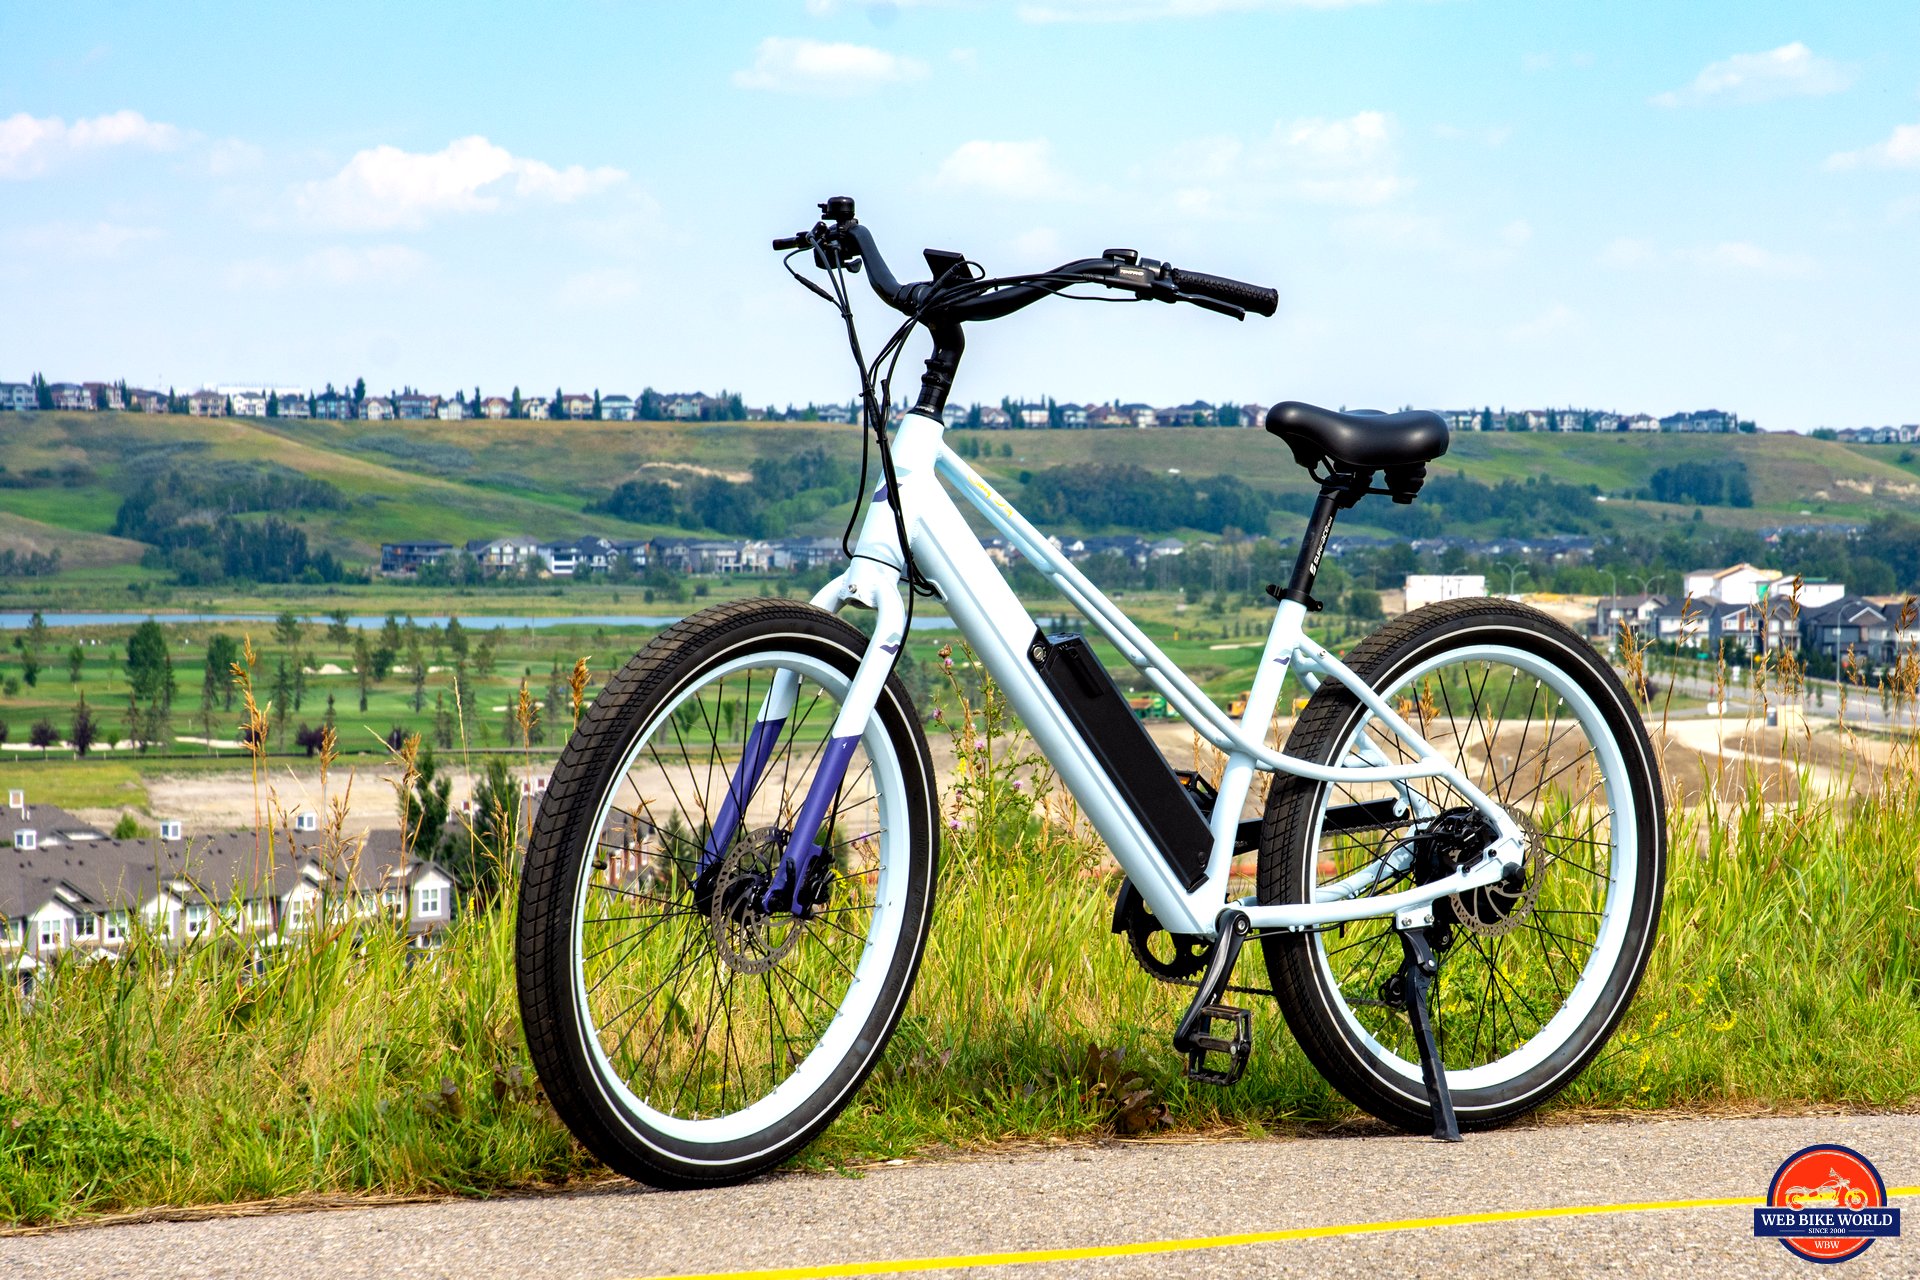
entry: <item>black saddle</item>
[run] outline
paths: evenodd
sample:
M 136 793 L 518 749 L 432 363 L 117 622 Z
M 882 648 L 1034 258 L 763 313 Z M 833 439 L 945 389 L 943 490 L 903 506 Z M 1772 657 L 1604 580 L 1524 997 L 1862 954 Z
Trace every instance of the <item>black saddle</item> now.
M 1333 473 L 1346 473 L 1363 481 L 1377 471 L 1384 472 L 1388 490 L 1396 502 L 1411 502 L 1424 481 L 1426 463 L 1446 453 L 1449 442 L 1448 426 L 1437 413 L 1416 410 L 1394 413 L 1333 411 L 1297 401 L 1275 404 L 1267 414 L 1266 429 L 1286 442 L 1300 465 L 1317 474 L 1322 467 Z

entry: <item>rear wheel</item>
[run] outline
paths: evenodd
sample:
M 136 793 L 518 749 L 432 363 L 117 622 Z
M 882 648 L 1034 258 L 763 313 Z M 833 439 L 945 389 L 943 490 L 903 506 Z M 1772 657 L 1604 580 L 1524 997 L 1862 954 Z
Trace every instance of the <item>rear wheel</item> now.
M 1641 721 L 1620 681 L 1587 642 L 1545 615 L 1504 601 L 1449 601 L 1408 614 L 1364 640 L 1347 664 L 1514 820 L 1527 837 L 1522 883 L 1439 899 L 1431 935 L 1441 962 L 1429 996 L 1435 1034 L 1462 1127 L 1486 1127 L 1526 1113 L 1566 1086 L 1605 1044 L 1632 998 L 1654 942 L 1664 880 L 1665 825 L 1656 763 Z M 1281 776 L 1269 794 L 1258 863 L 1262 903 L 1304 903 L 1353 892 L 1384 895 L 1437 878 L 1484 849 L 1489 833 L 1468 800 L 1439 778 L 1401 783 L 1326 783 Z M 1402 961 L 1393 921 L 1383 917 L 1312 933 L 1269 936 L 1262 944 L 1275 993 L 1299 1044 L 1327 1079 L 1356 1105 L 1389 1122 L 1414 1131 L 1431 1128 L 1431 1116 L 1410 1023 L 1385 986 Z M 1344 688 L 1330 680 L 1314 694 L 1287 744 L 1287 753 L 1318 763 L 1409 762 L 1413 754 Z
M 737 1182 L 792 1156 L 830 1123 L 876 1063 L 902 1012 L 926 942 L 937 854 L 937 801 L 926 743 L 903 685 L 890 678 L 859 740 L 819 838 L 833 859 L 829 898 L 807 919 L 761 909 L 763 896 L 868 641 L 852 626 L 812 606 L 757 600 L 708 609 L 663 632 L 607 684 L 556 764 L 530 840 L 520 904 L 517 965 L 523 1021 L 533 1060 L 556 1110 L 581 1142 L 612 1168 L 662 1188 Z M 767 761 L 750 793 L 741 781 L 740 761 L 751 751 Z M 776 731 L 755 739 L 762 710 L 781 715 Z

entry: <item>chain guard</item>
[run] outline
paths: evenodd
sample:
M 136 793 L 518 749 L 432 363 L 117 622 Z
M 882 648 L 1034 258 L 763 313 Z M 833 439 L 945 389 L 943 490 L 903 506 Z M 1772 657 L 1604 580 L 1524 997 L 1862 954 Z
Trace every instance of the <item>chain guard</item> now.
M 1163 982 L 1191 984 L 1206 968 L 1212 955 L 1215 940 L 1201 936 L 1171 933 L 1160 923 L 1130 880 L 1123 880 L 1115 901 L 1112 932 L 1125 934 L 1135 958 L 1148 973 Z M 1165 935 L 1161 947 L 1171 950 L 1171 958 L 1163 958 L 1152 951 L 1155 934 Z

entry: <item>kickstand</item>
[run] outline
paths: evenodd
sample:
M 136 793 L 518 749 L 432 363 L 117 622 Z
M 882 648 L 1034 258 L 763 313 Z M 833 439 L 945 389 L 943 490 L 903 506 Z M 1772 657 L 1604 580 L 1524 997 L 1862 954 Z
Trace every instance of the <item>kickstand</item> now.
M 1405 1004 L 1419 1050 L 1423 1075 L 1433 1115 L 1435 1141 L 1462 1142 L 1443 1064 L 1433 1035 L 1428 1000 L 1428 992 L 1437 964 L 1425 928 L 1400 929 L 1404 957 L 1399 976 L 1399 993 Z

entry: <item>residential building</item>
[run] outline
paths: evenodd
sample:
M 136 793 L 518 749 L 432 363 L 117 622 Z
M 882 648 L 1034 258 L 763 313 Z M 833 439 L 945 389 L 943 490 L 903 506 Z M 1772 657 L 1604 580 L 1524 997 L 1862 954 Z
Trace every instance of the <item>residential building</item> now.
M 239 417 L 266 417 L 269 393 L 256 389 L 236 389 L 226 393 L 232 414 Z
M 573 542 L 541 544 L 538 553 L 548 572 L 554 576 L 573 576 L 578 562 L 578 548 Z
M 93 406 L 98 409 L 113 411 L 123 410 L 126 406 L 122 392 L 116 384 L 102 382 L 88 382 L 82 384 Z
M 1479 410 L 1444 411 L 1441 415 L 1446 422 L 1450 432 L 1469 432 L 1478 430 L 1481 424 Z
M 484 572 L 519 572 L 540 557 L 540 544 L 535 540 L 524 537 L 508 537 L 490 540 L 484 539 L 469 540 L 465 546 L 466 552 L 473 557 Z
M 509 417 L 511 413 L 511 401 L 505 397 L 494 396 L 485 398 L 481 403 L 480 410 L 480 416 L 494 420 L 503 420 Z
M 1017 406 L 1014 416 L 1017 425 L 1026 429 L 1046 429 L 1050 424 L 1050 417 L 1047 407 L 1043 404 L 1024 404 Z
M 1149 428 L 1157 425 L 1157 412 L 1153 406 L 1135 402 L 1120 406 L 1121 410 L 1131 415 L 1135 428 Z
M 1803 611 L 1800 621 L 1803 648 L 1839 663 L 1850 653 L 1854 661 L 1872 667 L 1885 666 L 1898 657 L 1897 614 L 1861 596 L 1845 596 L 1821 607 Z
M 1738 423 L 1735 415 L 1717 410 L 1708 410 L 1680 412 L 1660 418 L 1660 430 L 1667 432 L 1700 433 L 1727 433 L 1737 430 Z
M 48 388 L 54 410 L 77 411 L 92 410 L 95 406 L 92 397 L 83 385 L 69 383 L 55 383 Z
M 984 406 L 981 411 L 981 424 L 984 429 L 1002 430 L 1010 428 L 1012 424 L 1011 416 L 999 406 Z
M 1410 612 L 1431 603 L 1454 599 L 1483 597 L 1488 594 L 1485 576 L 1478 574 L 1416 574 L 1406 576 L 1404 583 L 1405 609 Z
M 1692 599 L 1720 604 L 1749 605 L 1764 596 L 1767 587 L 1786 576 L 1777 570 L 1759 568 L 1745 562 L 1722 569 L 1702 569 L 1691 571 L 1684 578 L 1684 594 Z
M 189 411 L 193 416 L 210 417 L 226 416 L 227 411 L 227 397 L 218 391 L 210 390 L 202 390 L 192 393 L 188 398 Z
M 388 399 L 380 397 L 369 397 L 360 404 L 360 417 L 365 420 L 392 420 L 396 416 L 393 402 Z
M 1062 427 L 1068 429 L 1083 429 L 1089 426 L 1089 412 L 1086 406 L 1071 403 L 1058 405 L 1057 409 Z
M 457 393 L 455 397 L 441 400 L 437 408 L 437 416 L 439 420 L 454 421 L 466 420 L 474 415 L 463 393 Z
M 1110 429 L 1122 427 L 1130 427 L 1134 425 L 1132 415 L 1113 405 L 1096 405 L 1087 409 L 1087 424 L 1090 428 L 1101 429 Z
M 1630 432 L 1658 432 L 1661 428 L 1661 420 L 1646 414 L 1636 414 L 1623 419 L 1620 429 Z
M 549 402 L 538 397 L 522 399 L 522 416 L 529 420 L 548 420 L 550 416 L 549 409 Z
M 309 400 L 304 394 L 280 394 L 274 406 L 279 417 L 290 419 L 309 419 L 312 415 Z
M 560 401 L 565 416 L 570 419 L 580 420 L 593 418 L 594 399 L 592 395 L 575 393 L 560 396 Z
M 352 419 L 356 416 L 354 400 L 350 394 L 336 391 L 329 385 L 325 391 L 313 398 L 312 405 L 313 417 L 317 419 L 338 420 Z
M 130 389 L 126 394 L 127 408 L 133 411 L 151 414 L 165 414 L 169 408 L 168 397 L 164 392 L 141 389 Z M 1 399 L 4 392 L 0 392 Z
M 603 420 L 618 421 L 634 421 L 637 416 L 637 408 L 632 398 L 624 394 L 605 395 L 601 399 L 601 416 Z
M 31 411 L 37 407 L 37 398 L 33 386 L 29 384 L 0 382 L 0 410 L 15 411 Z
M 409 420 L 427 420 L 436 416 L 440 401 L 440 397 L 410 390 L 406 390 L 392 398 L 393 415 L 396 419 Z
M 1623 624 L 1630 627 L 1637 633 L 1649 635 L 1653 633 L 1655 619 L 1661 608 L 1668 604 L 1668 598 L 1654 593 L 1620 597 L 1602 597 L 1597 600 L 1592 633 L 1599 638 L 1616 638 Z
M 410 575 L 417 573 L 424 566 L 436 563 L 453 552 L 452 545 L 442 541 L 427 540 L 419 541 L 381 544 L 381 574 L 388 576 Z

